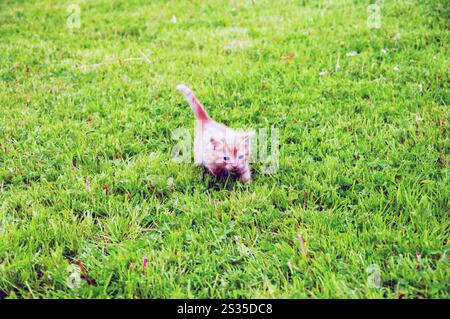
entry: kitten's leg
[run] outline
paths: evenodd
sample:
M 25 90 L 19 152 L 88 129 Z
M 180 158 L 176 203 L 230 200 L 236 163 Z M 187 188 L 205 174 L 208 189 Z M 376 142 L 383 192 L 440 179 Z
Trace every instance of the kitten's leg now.
M 219 167 L 213 167 L 209 168 L 209 170 L 213 175 L 217 177 L 222 178 L 226 177 L 227 173 L 223 168 Z
M 247 165 L 246 169 L 245 167 L 242 173 L 241 173 L 237 176 L 238 180 L 239 180 L 245 183 L 250 183 L 251 181 L 251 176 L 250 169 Z

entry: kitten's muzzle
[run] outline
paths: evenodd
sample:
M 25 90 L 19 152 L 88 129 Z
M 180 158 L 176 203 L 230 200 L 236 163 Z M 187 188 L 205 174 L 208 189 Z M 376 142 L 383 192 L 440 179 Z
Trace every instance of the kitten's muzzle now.
M 239 168 L 239 164 L 235 163 L 231 164 L 230 165 L 232 170 L 237 170 Z

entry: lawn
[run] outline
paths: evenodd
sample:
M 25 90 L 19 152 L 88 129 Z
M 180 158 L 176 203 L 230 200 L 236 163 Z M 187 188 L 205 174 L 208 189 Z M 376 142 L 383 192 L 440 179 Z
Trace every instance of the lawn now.
M 449 193 L 449 44 L 448 1 L 383 1 L 378 16 L 375 1 L 250 1 L 124 1 L 5 1 L 0 6 L 0 298 L 450 298 Z M 182 95 L 174 88 L 181 82 L 191 87 L 213 118 L 232 127 L 267 130 L 269 145 L 272 132 L 279 131 L 279 161 L 269 173 L 261 159 L 252 165 L 253 182 L 248 185 L 231 180 L 219 182 L 191 162 L 182 163 L 172 160 L 176 130 L 182 128 L 193 134 L 194 117 Z

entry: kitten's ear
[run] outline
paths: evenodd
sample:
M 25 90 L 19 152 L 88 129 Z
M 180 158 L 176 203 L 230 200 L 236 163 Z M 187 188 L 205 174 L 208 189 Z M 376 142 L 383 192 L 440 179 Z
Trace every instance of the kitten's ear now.
M 213 137 L 210 137 L 210 143 L 213 145 L 214 149 L 217 149 L 215 148 L 219 146 L 223 143 L 221 141 Z

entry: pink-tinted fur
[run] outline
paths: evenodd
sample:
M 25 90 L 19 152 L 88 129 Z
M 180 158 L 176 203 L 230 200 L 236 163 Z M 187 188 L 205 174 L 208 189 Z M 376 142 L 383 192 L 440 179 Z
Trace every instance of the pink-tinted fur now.
M 251 181 L 251 174 L 249 165 L 250 155 L 250 147 L 251 139 L 255 132 L 239 132 L 225 126 L 211 119 L 190 88 L 183 85 L 178 85 L 177 89 L 183 93 L 193 112 L 196 118 L 196 124 L 194 140 L 194 159 L 195 163 L 204 165 L 213 175 L 221 177 L 225 176 L 230 173 L 240 180 L 247 183 Z

